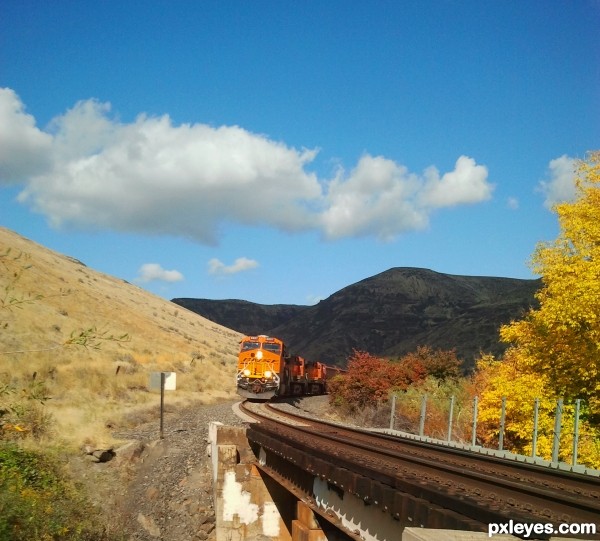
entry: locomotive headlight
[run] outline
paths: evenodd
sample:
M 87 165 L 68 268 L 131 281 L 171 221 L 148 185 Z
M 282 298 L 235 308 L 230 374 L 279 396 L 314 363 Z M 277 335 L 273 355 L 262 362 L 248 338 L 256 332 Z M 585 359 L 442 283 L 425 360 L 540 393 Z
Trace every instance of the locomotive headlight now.
M 264 376 L 267 378 L 271 378 L 272 374 L 272 372 L 268 370 L 267 370 L 264 372 Z
M 256 358 L 258 359 L 262 359 L 263 357 L 263 353 L 262 351 L 258 351 L 256 354 Z
M 250 376 L 251 372 L 249 369 L 244 369 L 243 373 L 246 377 Z

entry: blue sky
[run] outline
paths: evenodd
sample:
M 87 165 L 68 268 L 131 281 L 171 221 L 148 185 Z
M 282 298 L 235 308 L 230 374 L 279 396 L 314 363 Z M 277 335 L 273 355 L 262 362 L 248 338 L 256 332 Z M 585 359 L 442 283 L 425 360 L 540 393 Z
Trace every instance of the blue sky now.
M 600 1 L 303 1 L 60 1 L 5 0 L 0 7 L 0 224 L 52 249 L 79 259 L 94 269 L 125 279 L 164 297 L 235 298 L 268 304 L 311 304 L 351 284 L 397 266 L 421 267 L 452 274 L 532 278 L 527 262 L 537 242 L 555 238 L 559 229 L 550 204 L 572 197 L 572 164 L 600 146 Z

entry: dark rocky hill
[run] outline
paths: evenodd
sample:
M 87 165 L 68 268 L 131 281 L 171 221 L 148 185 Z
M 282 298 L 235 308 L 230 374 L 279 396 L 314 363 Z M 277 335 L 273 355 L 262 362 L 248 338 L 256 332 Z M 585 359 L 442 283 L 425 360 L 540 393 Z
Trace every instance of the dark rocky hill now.
M 332 364 L 343 364 L 355 348 L 382 356 L 395 357 L 413 351 L 421 344 L 443 349 L 455 348 L 467 370 L 481 351 L 500 355 L 505 348 L 499 341 L 498 330 L 501 325 L 521 317 L 529 307 L 535 304 L 534 294 L 541 285 L 541 281 L 493 277 L 477 277 L 450 275 L 419 268 L 394 268 L 346 287 L 313 306 L 276 305 L 267 306 L 236 300 L 173 299 L 174 302 L 222 325 L 247 334 L 268 334 L 279 337 L 288 343 L 290 350 L 311 359 L 317 359 Z
M 239 329 L 245 335 L 268 334 L 267 330 L 272 329 L 289 321 L 305 310 L 310 310 L 310 306 L 286 305 L 263 305 L 241 300 L 216 300 L 185 298 L 174 298 L 172 302 L 201 315 L 214 322 L 227 321 L 229 329 Z

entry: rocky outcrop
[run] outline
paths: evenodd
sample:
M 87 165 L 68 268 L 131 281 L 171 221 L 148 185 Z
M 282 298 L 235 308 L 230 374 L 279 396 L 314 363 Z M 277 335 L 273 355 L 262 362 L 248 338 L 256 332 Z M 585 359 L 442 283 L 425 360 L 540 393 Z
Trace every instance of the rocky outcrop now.
M 312 359 L 343 366 L 354 349 L 394 358 L 426 345 L 443 349 L 456 349 L 467 371 L 481 351 L 499 356 L 507 346 L 499 342 L 499 326 L 521 317 L 536 302 L 534 295 L 541 285 L 541 281 L 494 277 L 478 277 L 450 275 L 419 268 L 394 268 L 342 289 L 316 305 L 303 307 L 282 305 L 268 306 L 234 300 L 173 299 L 189 309 L 220 324 L 246 334 L 269 334 L 285 340 L 291 351 Z
M 247 335 L 265 334 L 265 330 L 274 328 L 291 320 L 310 307 L 294 305 L 263 305 L 241 300 L 218 300 L 183 298 L 174 298 L 172 302 L 217 323 L 224 321 L 228 321 L 228 328 L 232 329 Z

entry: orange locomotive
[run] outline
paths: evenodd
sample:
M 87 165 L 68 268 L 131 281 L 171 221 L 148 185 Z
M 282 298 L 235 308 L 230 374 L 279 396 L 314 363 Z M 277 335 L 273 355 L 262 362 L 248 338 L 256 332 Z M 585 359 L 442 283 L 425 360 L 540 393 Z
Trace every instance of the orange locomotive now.
M 289 354 L 284 343 L 280 339 L 262 335 L 244 337 L 241 341 L 238 361 L 236 381 L 238 394 L 246 398 L 267 400 L 275 396 L 292 396 L 325 394 L 327 390 L 326 382 L 328 375 L 327 366 L 319 362 L 307 362 L 304 358 Z M 339 373 L 339 369 L 330 367 L 330 376 Z

